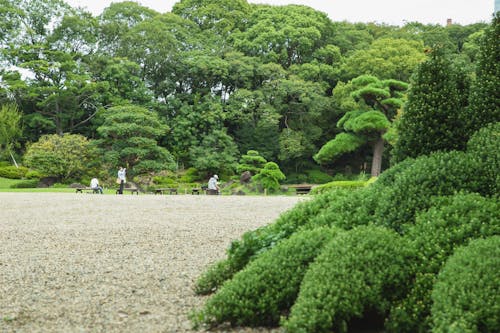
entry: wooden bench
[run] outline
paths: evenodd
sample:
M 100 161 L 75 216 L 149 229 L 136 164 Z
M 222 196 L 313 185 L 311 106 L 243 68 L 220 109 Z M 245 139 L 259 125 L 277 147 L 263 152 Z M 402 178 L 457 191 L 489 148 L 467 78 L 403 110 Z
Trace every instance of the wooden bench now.
M 128 191 L 129 192 L 132 194 L 136 194 L 137 195 L 139 194 L 139 190 L 136 188 L 124 188 L 123 191 L 124 192 Z M 116 192 L 116 194 L 119 194 L 119 189 L 117 189 Z
M 310 193 L 312 186 L 308 185 L 297 185 L 299 186 L 294 186 L 296 190 L 296 194 L 299 195 L 305 195 Z
M 74 193 L 86 193 L 99 194 L 99 190 L 98 189 L 94 189 L 89 187 L 79 187 L 75 188 L 76 192 Z
M 154 194 L 163 194 L 168 193 L 172 195 L 173 194 L 178 194 L 178 189 L 176 188 L 159 188 L 154 190 Z
M 208 187 L 204 185 L 199 188 L 192 188 L 191 190 L 191 194 L 194 195 L 198 195 L 202 192 L 206 191 Z

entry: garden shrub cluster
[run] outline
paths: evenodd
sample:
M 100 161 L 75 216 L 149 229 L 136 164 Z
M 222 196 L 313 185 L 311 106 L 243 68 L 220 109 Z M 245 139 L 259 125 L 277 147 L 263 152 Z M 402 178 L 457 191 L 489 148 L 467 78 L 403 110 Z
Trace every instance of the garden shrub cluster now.
M 446 263 L 438 277 L 432 294 L 433 304 L 432 309 L 433 333 L 458 332 L 472 332 L 491 333 L 498 332 L 500 327 L 500 297 L 499 278 L 500 256 L 500 235 L 488 238 L 471 241 L 468 246 L 462 247 L 456 250 Z
M 414 223 L 416 212 L 429 208 L 432 203 L 432 196 L 443 195 L 451 195 L 461 190 L 476 192 L 486 195 L 491 193 L 481 193 L 490 181 L 486 176 L 477 172 L 478 163 L 472 156 L 463 152 L 454 151 L 450 152 L 440 152 L 418 158 L 410 167 L 400 173 L 395 179 L 392 185 L 387 187 L 380 194 L 374 217 L 379 224 L 401 231 L 404 224 Z
M 478 194 L 460 193 L 454 196 L 444 197 L 436 197 L 433 201 L 433 207 L 417 215 L 415 225 L 410 226 L 405 237 L 418 254 L 417 273 L 412 289 L 404 300 L 393 307 L 387 323 L 388 332 L 409 332 L 429 331 L 430 326 L 429 317 L 432 303 L 431 296 L 433 285 L 440 270 L 445 261 L 454 251 L 456 247 L 465 245 L 472 239 L 483 238 L 500 234 L 500 206 L 497 200 L 483 197 Z
M 290 318 L 283 323 L 288 332 L 332 332 L 346 332 L 350 320 L 357 317 L 362 317 L 366 312 L 373 311 L 381 316 L 389 310 L 391 300 L 397 299 L 403 295 L 405 282 L 412 273 L 413 266 L 407 264 L 414 255 L 403 239 L 393 231 L 382 227 L 370 226 L 363 226 L 338 235 L 327 245 L 307 272 L 302 283 L 299 296 L 291 311 Z
M 227 322 L 233 325 L 246 325 L 250 326 L 265 325 L 276 325 L 279 321 L 281 315 L 284 311 L 289 309 L 296 299 L 302 279 L 309 265 L 320 252 L 324 244 L 331 240 L 341 230 L 326 228 L 315 228 L 317 229 L 299 232 L 282 242 L 253 261 L 244 269 L 239 272 L 218 291 L 207 303 L 204 310 L 194 315 L 195 321 L 200 324 L 211 325 Z
M 442 332 L 446 321 L 458 328 L 454 331 L 475 333 L 499 331 L 500 327 L 492 312 L 479 311 L 480 306 L 456 310 L 451 307 L 453 302 L 436 304 L 437 295 L 443 295 L 452 284 L 460 287 L 474 278 L 458 276 L 443 278 L 442 274 L 460 247 L 467 246 L 479 239 L 489 240 L 500 234 L 500 205 L 498 196 L 497 173 L 500 156 L 495 148 L 498 144 L 498 124 L 492 124 L 473 135 L 465 151 L 436 152 L 429 155 L 403 161 L 385 172 L 371 185 L 358 189 L 335 189 L 326 191 L 282 214 L 276 222 L 262 228 L 245 233 L 241 239 L 232 243 L 225 260 L 215 264 L 199 281 L 204 281 L 203 293 L 216 292 L 198 314 L 197 322 L 213 326 L 225 323 L 233 325 L 275 325 L 280 315 L 280 324 L 289 332 L 347 332 L 362 322 L 387 332 Z M 286 260 L 282 247 L 306 233 L 329 228 L 345 230 L 337 233 L 332 240 L 318 249 L 317 255 L 307 269 L 290 275 L 290 271 L 279 268 L 275 274 L 271 264 L 274 255 L 281 261 L 294 263 L 300 256 L 289 254 Z M 281 278 L 296 283 L 301 280 L 296 300 L 286 303 L 279 303 L 286 287 L 280 287 Z M 488 306 L 492 301 L 480 286 L 470 287 L 471 294 L 459 296 L 472 302 L 476 296 Z M 463 265 L 468 269 L 480 261 L 478 249 L 474 254 L 475 259 Z M 460 314 L 461 320 L 446 317 L 449 310 Z M 485 265 L 476 269 L 486 275 L 491 273 Z M 260 295 L 264 299 L 261 303 L 256 295 Z M 489 281 L 498 281 L 494 276 Z

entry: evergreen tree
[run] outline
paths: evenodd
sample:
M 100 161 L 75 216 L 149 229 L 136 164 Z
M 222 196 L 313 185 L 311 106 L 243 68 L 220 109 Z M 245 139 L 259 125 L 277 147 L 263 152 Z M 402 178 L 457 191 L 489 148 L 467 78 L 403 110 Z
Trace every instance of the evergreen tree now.
M 500 13 L 497 12 L 490 27 L 486 31 L 480 45 L 476 73 L 476 79 L 471 88 L 468 111 L 464 120 L 469 123 L 469 130 L 467 134 L 470 136 L 476 131 L 489 123 L 500 121 L 500 105 L 499 101 L 500 70 L 500 46 L 499 42 L 500 36 L 500 27 L 499 23 L 500 17 Z
M 419 65 L 413 77 L 408 95 L 408 99 L 397 127 L 399 136 L 393 152 L 394 160 L 398 162 L 408 157 L 415 157 L 428 154 L 434 151 L 463 149 L 466 145 L 465 124 L 462 119 L 465 111 L 466 101 L 463 97 L 466 92 L 468 84 L 462 72 L 452 64 L 451 60 L 445 53 L 444 49 L 438 47 L 432 50 L 427 60 Z

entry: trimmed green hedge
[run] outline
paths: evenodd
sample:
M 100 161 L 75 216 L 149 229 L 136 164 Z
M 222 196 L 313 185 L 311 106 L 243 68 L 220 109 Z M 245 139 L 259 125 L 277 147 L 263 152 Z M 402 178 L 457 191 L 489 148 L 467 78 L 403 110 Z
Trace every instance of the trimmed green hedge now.
M 226 282 L 219 291 L 208 300 L 203 310 L 194 315 L 194 322 L 212 327 L 226 323 L 234 325 L 257 326 L 277 325 L 281 315 L 284 311 L 289 309 L 296 299 L 302 279 L 309 265 L 320 252 L 324 244 L 332 239 L 341 230 L 326 228 L 318 228 L 318 229 L 299 232 L 280 243 L 272 249 L 264 253 L 252 262 L 244 269 L 236 274 L 231 280 Z
M 340 190 L 334 190 L 334 199 L 329 205 L 310 220 L 304 227 L 312 228 L 320 226 L 336 226 L 348 230 L 361 225 L 367 225 L 372 221 L 373 207 L 373 199 L 371 189 L 367 188 L 364 188 L 353 191 L 344 189 Z
M 291 333 L 298 332 L 346 332 L 352 319 L 359 318 L 368 312 L 373 312 L 382 318 L 389 308 L 392 301 L 403 296 L 406 290 L 406 282 L 413 273 L 414 267 L 409 263 L 414 262 L 414 255 L 404 239 L 393 231 L 382 227 L 370 226 L 363 226 L 340 234 L 328 244 L 310 267 L 303 280 L 298 298 L 291 311 L 290 317 L 283 322 L 283 326 Z
M 499 279 L 500 257 L 500 236 L 494 236 L 487 239 L 473 240 L 468 246 L 457 249 L 444 266 L 439 275 L 432 294 L 433 304 L 432 309 L 433 333 L 463 332 L 468 333 L 495 333 L 500 331 L 500 284 Z
M 37 179 L 32 179 L 28 180 L 24 180 L 11 185 L 10 188 L 35 188 L 38 186 L 39 180 Z
M 22 179 L 28 171 L 28 168 L 21 166 L 18 169 L 14 166 L 7 166 L 3 167 L 0 167 L 0 177 L 11 179 Z
M 469 140 L 467 147 L 467 152 L 472 155 L 478 160 L 479 164 L 478 168 L 476 172 L 486 175 L 491 181 L 486 185 L 487 187 L 482 192 L 499 195 L 500 185 L 500 122 L 490 124 L 476 132 Z
M 404 300 L 393 307 L 387 323 L 387 331 L 396 333 L 428 332 L 430 328 L 430 311 L 432 303 L 431 294 L 434 282 L 439 271 L 446 260 L 453 252 L 456 247 L 464 245 L 473 239 L 488 237 L 492 235 L 500 235 L 500 205 L 498 200 L 485 198 L 477 194 L 470 194 L 462 193 L 457 195 L 448 197 L 439 197 L 433 200 L 433 206 L 428 210 L 417 215 L 415 224 L 409 227 L 405 237 L 418 254 L 418 273 L 413 284 L 412 289 Z
M 336 189 L 358 189 L 367 186 L 367 182 L 365 181 L 334 181 L 318 186 L 314 188 L 311 190 L 311 194 L 317 194 L 322 193 Z
M 471 192 L 477 192 L 483 195 L 491 195 L 483 192 L 490 180 L 487 176 L 477 172 L 478 162 L 470 155 L 463 152 L 452 151 L 452 152 L 440 152 L 418 158 L 409 166 L 396 175 L 393 184 L 376 193 L 378 198 L 375 213 L 376 224 L 389 227 L 400 232 L 405 224 L 414 224 L 415 216 L 419 211 L 427 209 L 431 206 L 433 196 L 453 195 L 457 191 L 463 190 Z

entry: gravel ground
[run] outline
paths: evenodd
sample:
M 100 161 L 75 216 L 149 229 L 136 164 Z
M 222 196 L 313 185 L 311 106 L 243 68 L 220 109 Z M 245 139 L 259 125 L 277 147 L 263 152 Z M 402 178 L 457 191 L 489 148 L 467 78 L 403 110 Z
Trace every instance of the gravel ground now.
M 201 306 L 205 300 L 193 293 L 194 282 L 208 265 L 224 257 L 226 249 L 232 240 L 239 238 L 244 232 L 269 223 L 304 198 L 296 197 L 209 196 L 102 195 L 58 193 L 0 193 L 0 332 L 139 332 L 143 333 L 164 332 L 193 332 L 187 316 L 190 311 Z M 277 330 L 237 328 L 219 330 L 225 332 L 280 332 Z

